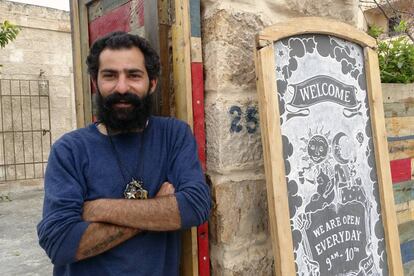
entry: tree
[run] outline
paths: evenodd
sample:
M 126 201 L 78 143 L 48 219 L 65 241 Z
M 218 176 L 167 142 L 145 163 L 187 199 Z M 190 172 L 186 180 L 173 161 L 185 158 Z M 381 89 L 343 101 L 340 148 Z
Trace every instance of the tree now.
M 6 20 L 2 23 L 0 23 L 0 47 L 3 48 L 10 42 L 14 40 L 17 36 L 20 30 L 20 28 Z
M 402 22 L 402 26 L 399 22 L 395 22 L 399 32 L 404 33 L 414 44 L 414 1 L 412 0 L 401 1 L 379 0 L 359 0 L 360 7 L 377 7 L 381 12 L 386 19 L 390 22 L 396 19 Z M 404 2 L 408 4 L 402 9 L 396 2 Z M 372 27 L 371 25 L 367 27 Z

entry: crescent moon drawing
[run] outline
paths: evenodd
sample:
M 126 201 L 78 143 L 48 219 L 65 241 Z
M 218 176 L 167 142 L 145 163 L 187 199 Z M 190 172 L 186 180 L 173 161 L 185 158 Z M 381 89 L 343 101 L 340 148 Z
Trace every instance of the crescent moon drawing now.
M 339 132 L 339 133 L 335 135 L 332 141 L 333 155 L 336 161 L 341 164 L 347 164 L 349 161 L 349 159 L 346 159 L 343 157 L 341 152 L 342 148 L 339 144 L 342 137 L 348 137 L 345 133 L 341 132 Z

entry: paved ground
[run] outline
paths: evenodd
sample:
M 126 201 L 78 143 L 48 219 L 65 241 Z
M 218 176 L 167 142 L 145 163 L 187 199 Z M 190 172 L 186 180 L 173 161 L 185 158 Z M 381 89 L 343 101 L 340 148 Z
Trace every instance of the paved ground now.
M 10 276 L 31 275 L 35 276 L 52 275 L 52 266 L 47 256 L 38 244 L 36 226 L 40 219 L 43 199 L 43 190 L 21 192 L 10 196 L 11 201 L 4 199 L 0 199 L 0 275 Z

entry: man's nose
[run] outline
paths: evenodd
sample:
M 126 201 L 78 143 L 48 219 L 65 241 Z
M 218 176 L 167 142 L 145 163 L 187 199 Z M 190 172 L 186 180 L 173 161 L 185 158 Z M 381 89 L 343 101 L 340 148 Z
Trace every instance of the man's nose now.
M 125 76 L 121 75 L 118 80 L 115 90 L 117 92 L 122 94 L 128 92 L 129 90 L 129 86 L 127 78 Z

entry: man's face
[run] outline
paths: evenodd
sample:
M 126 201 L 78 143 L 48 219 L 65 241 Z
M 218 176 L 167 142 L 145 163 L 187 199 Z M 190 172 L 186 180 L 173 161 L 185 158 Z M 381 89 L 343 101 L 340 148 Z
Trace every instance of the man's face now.
M 156 89 L 156 80 L 150 81 L 145 66 L 145 61 L 144 56 L 138 48 L 134 47 L 129 49 L 106 49 L 101 52 L 99 59 L 99 69 L 97 79 L 95 84 L 98 89 L 98 117 L 106 126 L 115 131 L 127 131 L 138 128 L 143 128 L 148 117 L 151 109 L 149 95 Z
M 123 94 L 129 92 L 134 94 L 142 98 L 146 95 L 149 90 L 151 94 L 155 90 L 156 84 L 156 80 L 151 80 L 151 87 L 147 71 L 145 67 L 145 58 L 141 50 L 135 47 L 128 49 L 104 49 L 99 56 L 99 68 L 96 85 L 101 94 L 104 98 L 114 93 L 118 93 Z M 115 105 L 116 108 L 127 108 L 131 106 L 126 103 L 120 103 Z

